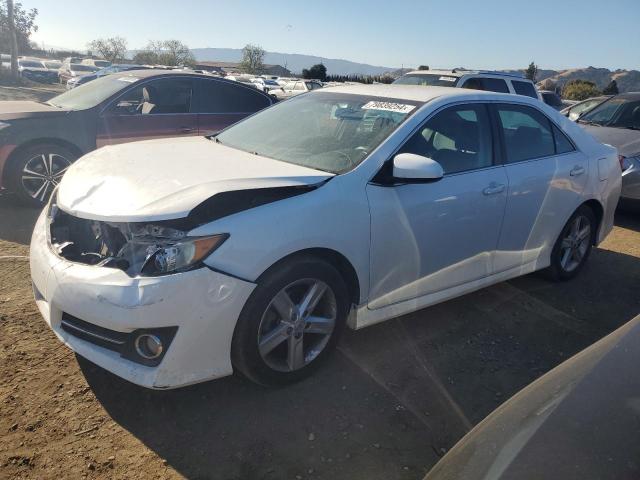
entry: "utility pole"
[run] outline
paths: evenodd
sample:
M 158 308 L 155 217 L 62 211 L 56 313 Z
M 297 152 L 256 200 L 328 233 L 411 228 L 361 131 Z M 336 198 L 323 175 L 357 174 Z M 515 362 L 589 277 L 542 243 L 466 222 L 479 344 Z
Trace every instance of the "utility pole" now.
M 10 43 L 11 65 L 11 74 L 14 80 L 17 80 L 18 74 L 18 65 L 17 60 L 18 52 L 14 16 L 14 0 L 7 0 L 8 25 L 10 36 Z

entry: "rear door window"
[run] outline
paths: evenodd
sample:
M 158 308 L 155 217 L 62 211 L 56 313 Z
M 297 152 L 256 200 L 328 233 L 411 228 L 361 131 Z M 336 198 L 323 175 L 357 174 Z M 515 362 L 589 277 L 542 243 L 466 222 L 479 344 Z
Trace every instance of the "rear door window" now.
M 556 149 L 554 139 L 551 129 L 551 122 L 541 113 L 531 107 L 520 105 L 510 105 L 503 104 L 496 106 L 504 140 L 506 163 L 512 163 L 555 155 Z
M 198 113 L 252 113 L 260 110 L 270 105 L 270 100 L 258 90 L 253 87 L 218 80 L 198 79 L 197 83 L 199 90 L 199 95 L 195 109 Z
M 533 84 L 529 82 L 520 81 L 512 80 L 512 84 L 516 94 L 527 96 L 534 98 L 538 98 L 537 93 Z

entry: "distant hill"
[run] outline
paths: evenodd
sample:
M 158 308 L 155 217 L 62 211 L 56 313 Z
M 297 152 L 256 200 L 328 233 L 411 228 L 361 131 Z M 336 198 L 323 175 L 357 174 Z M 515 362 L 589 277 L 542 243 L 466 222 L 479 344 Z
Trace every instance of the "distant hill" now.
M 611 80 L 616 80 L 620 92 L 640 91 L 640 71 L 634 70 L 618 70 L 612 71 L 608 69 L 589 66 L 585 68 L 576 68 L 561 70 L 539 70 L 537 78 L 537 82 L 550 81 L 561 87 L 569 81 L 578 79 L 591 81 L 595 83 L 600 90 L 608 85 Z M 524 73 L 524 70 L 507 70 L 510 72 Z
M 266 52 L 264 63 L 269 64 L 280 65 L 287 68 L 293 73 L 300 74 L 304 68 L 308 68 L 315 64 L 322 62 L 327 68 L 328 75 L 379 75 L 394 69 L 390 67 L 377 66 L 340 59 L 332 59 L 316 56 L 300 54 L 293 54 L 273 52 Z M 242 58 L 242 50 L 230 48 L 196 48 L 191 50 L 198 61 L 240 62 Z

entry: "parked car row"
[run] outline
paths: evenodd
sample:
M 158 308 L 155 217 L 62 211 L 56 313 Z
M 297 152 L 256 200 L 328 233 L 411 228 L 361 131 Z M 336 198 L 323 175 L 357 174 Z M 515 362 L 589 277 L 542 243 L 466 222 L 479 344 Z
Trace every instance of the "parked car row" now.
M 49 59 L 26 57 L 19 57 L 17 61 L 19 74 L 23 77 L 36 82 L 45 83 L 53 83 L 57 82 L 65 84 L 70 79 L 95 72 L 100 69 L 112 65 L 107 60 L 90 59 L 75 57 L 68 57 L 62 61 Z M 6 67 L 10 67 L 10 56 L 2 54 L 2 65 Z

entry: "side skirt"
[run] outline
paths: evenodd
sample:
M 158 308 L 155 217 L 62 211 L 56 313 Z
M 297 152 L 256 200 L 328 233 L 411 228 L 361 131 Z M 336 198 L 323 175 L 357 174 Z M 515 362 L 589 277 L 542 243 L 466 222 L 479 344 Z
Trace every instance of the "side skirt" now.
M 538 260 L 470 282 L 443 290 L 383 307 L 373 310 L 369 308 L 367 304 L 356 306 L 352 309 L 347 322 L 352 329 L 359 329 L 373 325 L 398 316 L 414 312 L 421 309 L 483 288 L 494 284 L 537 271 L 548 266 L 548 258 L 545 266 Z

